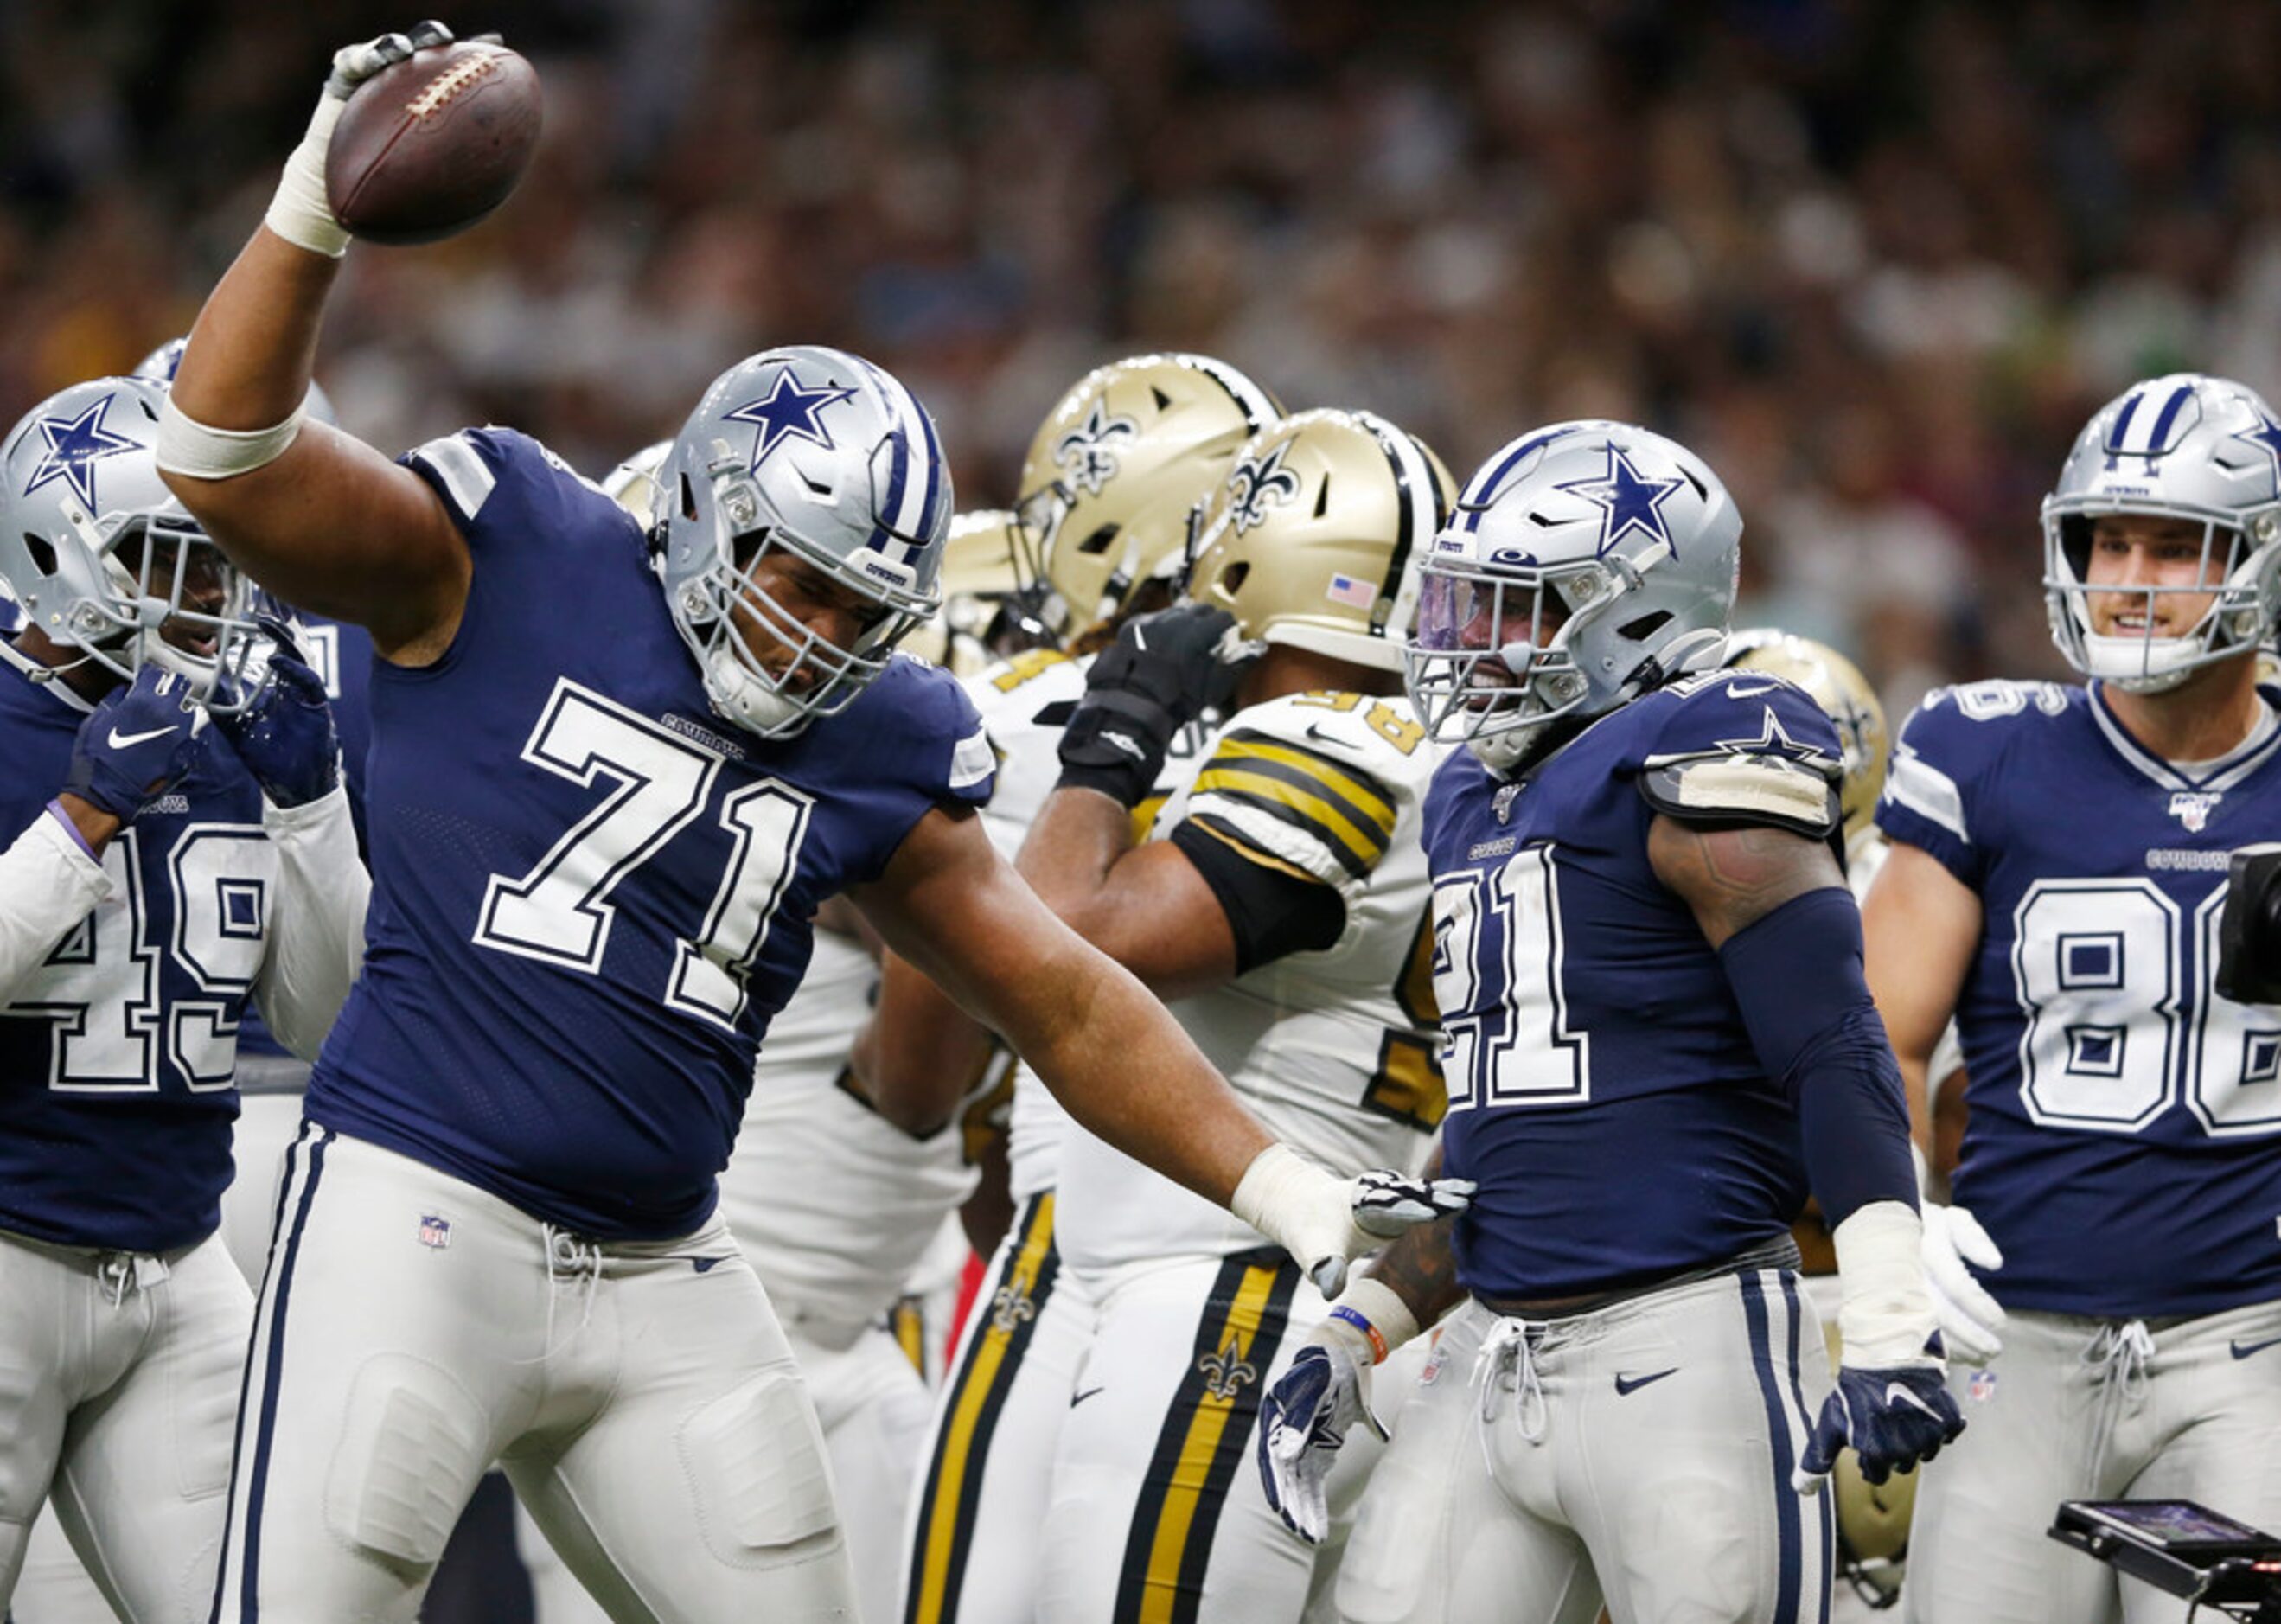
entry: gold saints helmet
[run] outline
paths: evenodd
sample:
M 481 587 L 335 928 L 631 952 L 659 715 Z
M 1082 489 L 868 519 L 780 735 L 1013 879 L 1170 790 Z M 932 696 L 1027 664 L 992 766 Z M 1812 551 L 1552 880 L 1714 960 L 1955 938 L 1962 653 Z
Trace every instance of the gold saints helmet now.
M 1887 773 L 1888 740 L 1883 711 L 1873 688 L 1852 661 L 1821 643 L 1768 628 L 1738 630 L 1730 635 L 1726 664 L 1730 668 L 1764 670 L 1790 681 L 1806 692 L 1834 722 L 1842 746 L 1844 771 L 1840 801 L 1848 855 L 1857 855 L 1868 835 Z
M 980 670 L 1000 658 L 1050 639 L 1018 607 L 1024 578 L 1019 561 L 1018 531 L 1012 512 L 985 510 L 955 514 L 950 522 L 941 567 L 942 607 L 932 620 L 915 631 L 901 646 L 905 652 L 963 677 Z
M 1195 508 L 1225 474 L 1247 439 L 1281 414 L 1280 404 L 1265 390 L 1232 366 L 1198 354 L 1164 353 L 1125 359 L 1090 371 L 1056 403 L 1035 434 L 1024 465 L 1016 519 L 1027 583 L 1035 598 L 1037 617 L 1053 636 L 1066 640 L 1129 609 L 1138 587 L 1181 558 Z
M 675 443 L 669 438 L 641 449 L 619 464 L 599 483 L 604 492 L 638 521 L 646 530 L 657 522 L 656 504 L 662 488 L 658 477 Z
M 1233 614 L 1245 639 L 1294 646 L 1365 667 L 1397 672 L 1418 592 L 1418 562 L 1456 497 L 1456 485 L 1441 459 L 1423 443 L 1381 417 L 1366 412 L 1320 408 L 1286 417 L 1250 439 L 1217 488 L 1200 521 L 1188 580 L 1188 596 Z

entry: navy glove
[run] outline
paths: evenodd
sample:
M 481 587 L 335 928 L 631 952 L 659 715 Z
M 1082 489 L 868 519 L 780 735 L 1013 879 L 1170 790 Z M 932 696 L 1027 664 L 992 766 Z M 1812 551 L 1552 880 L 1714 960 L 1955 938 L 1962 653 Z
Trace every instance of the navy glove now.
M 1125 623 L 1115 644 L 1098 657 L 1088 672 L 1086 691 L 1062 736 L 1059 752 L 1063 767 L 1060 785 L 1100 790 L 1128 807 L 1138 807 L 1154 787 L 1171 739 L 1179 729 L 1210 709 L 1225 709 L 1233 699 L 1243 667 L 1258 651 L 1236 638 L 1236 622 L 1225 611 L 1201 604 L 1185 604 Z
M 143 664 L 130 684 L 106 697 L 80 727 L 65 790 L 124 824 L 130 823 L 144 803 L 182 778 L 194 766 L 199 747 L 194 734 L 195 699 L 188 679 L 153 664 Z
M 1813 1493 L 1831 1469 L 1840 1450 L 1849 1445 L 1858 1451 L 1863 1479 L 1871 1485 L 1883 1483 L 1893 1473 L 1934 1458 L 1942 1446 L 1955 1440 L 1967 1426 L 1937 1364 L 1882 1368 L 1851 1368 L 1840 1363 L 1835 1388 L 1823 1405 L 1793 1481 L 1800 1492 Z
M 272 804 L 284 809 L 307 804 L 329 793 L 340 781 L 339 746 L 336 727 L 322 680 L 303 657 L 289 625 L 274 616 L 259 615 L 256 622 L 274 643 L 267 677 L 248 704 L 235 711 L 217 711 L 213 718 Z
M 1287 1527 L 1311 1544 L 1319 1544 L 1329 1531 L 1325 1483 L 1349 1429 L 1360 1419 L 1382 1438 L 1387 1434 L 1369 1406 L 1369 1385 L 1373 1350 L 1358 1333 L 1334 1319 L 1318 1327 L 1262 1399 L 1256 1452 L 1266 1498 Z

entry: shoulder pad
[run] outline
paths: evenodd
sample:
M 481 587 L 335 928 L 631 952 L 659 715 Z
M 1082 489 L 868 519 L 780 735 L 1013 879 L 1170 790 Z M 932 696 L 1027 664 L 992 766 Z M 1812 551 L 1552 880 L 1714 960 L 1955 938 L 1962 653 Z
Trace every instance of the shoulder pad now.
M 1705 824 L 1771 824 L 1821 839 L 1839 826 L 1843 757 L 1833 723 L 1801 689 L 1768 673 L 1745 670 L 1715 673 L 1675 690 L 1637 771 L 1641 793 L 1656 810 L 1680 821 Z

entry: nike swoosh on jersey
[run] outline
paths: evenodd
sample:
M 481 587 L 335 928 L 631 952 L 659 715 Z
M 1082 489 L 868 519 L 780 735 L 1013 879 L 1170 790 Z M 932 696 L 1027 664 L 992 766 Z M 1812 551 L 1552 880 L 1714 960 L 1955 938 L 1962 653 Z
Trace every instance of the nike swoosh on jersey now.
M 1626 1396 L 1652 1383 L 1675 1373 L 1679 1367 L 1673 1367 L 1643 1376 L 1629 1378 L 1620 1373 L 1614 1378 L 1615 1389 L 1619 1396 Z
M 1102 1385 L 1074 1394 L 1070 1402 L 1070 1407 L 1073 1408 L 1106 1389 Z
M 2281 1337 L 2275 1337 L 2250 1343 L 2246 1345 L 2238 1340 L 2230 1341 L 2230 1350 L 2233 1358 L 2238 1360 L 2248 1358 L 2263 1350 L 2281 1344 Z
M 124 749 L 171 733 L 178 730 L 176 724 L 131 735 L 122 736 L 114 726 L 108 733 L 107 742 L 111 748 Z
M 1727 697 L 1738 699 L 1754 697 L 1776 691 L 1782 684 L 1776 682 L 1764 682 L 1756 686 L 1746 688 L 1737 684 L 1730 684 L 1727 691 Z
M 1344 746 L 1347 742 L 1335 735 L 1322 731 L 1317 723 L 1309 723 L 1304 731 L 1307 738 L 1326 745 Z

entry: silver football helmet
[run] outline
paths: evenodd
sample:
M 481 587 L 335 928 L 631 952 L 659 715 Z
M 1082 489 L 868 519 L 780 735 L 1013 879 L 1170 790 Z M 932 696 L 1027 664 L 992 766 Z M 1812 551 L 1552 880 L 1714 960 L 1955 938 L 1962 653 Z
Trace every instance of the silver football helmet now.
M 676 443 L 668 439 L 647 445 L 616 465 L 600 482 L 602 491 L 647 530 L 661 521 L 661 474 Z
M 2135 385 L 2093 416 L 2077 437 L 2042 509 L 2047 605 L 2054 643 L 2076 669 L 2133 692 L 2153 692 L 2174 686 L 2195 669 L 2246 653 L 2273 633 L 2281 600 L 2281 422 L 2258 392 L 2231 379 L 2177 373 Z M 2199 585 L 2092 586 L 2088 584 L 2093 522 L 2113 514 L 2182 520 L 2201 527 L 2202 562 Z M 2095 630 L 2089 599 L 2126 593 L 2144 598 L 2143 629 L 2136 635 L 2102 635 Z M 2161 596 L 2212 597 L 2208 611 L 2182 635 L 2158 637 L 2154 610 Z
M 1555 719 L 1597 716 L 1680 675 L 1718 666 L 1736 590 L 1741 519 L 1723 483 L 1693 452 L 1647 429 L 1615 421 L 1581 421 L 1536 430 L 1506 445 L 1475 474 L 1425 558 L 1417 625 L 1404 656 L 1407 687 L 1421 720 L 1439 740 L 1465 743 L 1492 770 L 1512 771 Z
M 187 677 L 201 699 L 214 700 L 219 673 L 237 668 L 261 635 L 248 615 L 247 585 L 160 479 L 154 450 L 164 385 L 143 379 L 108 378 L 72 385 L 32 409 L 10 431 L 0 453 L 0 569 L 27 623 L 128 681 L 146 661 Z
M 729 369 L 709 387 L 677 437 L 658 476 L 662 523 L 661 576 L 671 616 L 700 665 L 710 702 L 725 716 L 763 738 L 783 738 L 845 708 L 884 668 L 896 643 L 937 612 L 943 540 L 952 508 L 951 476 L 931 418 L 901 382 L 851 353 L 818 346 L 786 346 L 754 355 Z M 816 632 L 771 595 L 762 579 L 780 553 L 808 564 L 872 606 L 859 636 L 845 647 Z
M 186 335 L 168 341 L 148 353 L 134 368 L 130 375 L 171 385 L 176 375 L 188 339 Z M 337 427 L 340 421 L 329 396 L 313 380 L 304 402 L 306 416 L 331 427 Z

